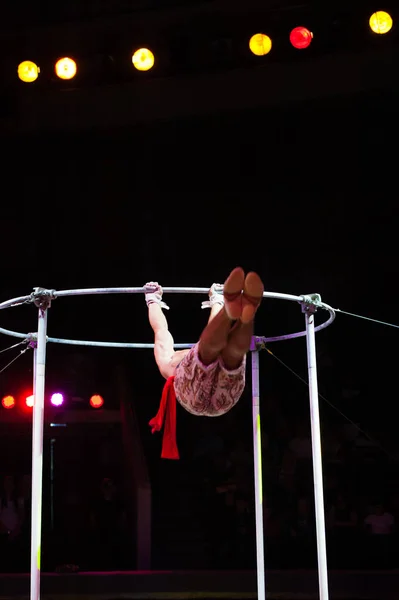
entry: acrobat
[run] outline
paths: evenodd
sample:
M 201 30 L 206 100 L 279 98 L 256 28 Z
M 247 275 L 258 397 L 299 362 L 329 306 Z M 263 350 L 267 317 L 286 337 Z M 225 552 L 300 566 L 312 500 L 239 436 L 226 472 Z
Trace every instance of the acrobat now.
M 213 284 L 209 292 L 209 300 L 201 304 L 203 308 L 211 307 L 209 319 L 198 341 L 191 349 L 174 351 L 174 343 L 163 309 L 170 309 L 163 301 L 163 289 L 157 282 L 150 282 L 145 285 L 145 298 L 148 308 L 149 321 L 154 333 L 154 355 L 159 371 L 166 380 L 158 413 L 150 422 L 153 432 L 160 431 L 165 422 L 162 452 L 162 458 L 179 459 L 176 438 L 176 400 L 188 411 L 194 415 L 212 417 L 224 415 L 238 402 L 244 390 L 246 358 L 254 331 L 254 318 L 263 296 L 264 286 L 259 276 L 254 272 L 249 272 L 246 276 L 242 268 L 237 267 L 230 274 L 223 285 Z

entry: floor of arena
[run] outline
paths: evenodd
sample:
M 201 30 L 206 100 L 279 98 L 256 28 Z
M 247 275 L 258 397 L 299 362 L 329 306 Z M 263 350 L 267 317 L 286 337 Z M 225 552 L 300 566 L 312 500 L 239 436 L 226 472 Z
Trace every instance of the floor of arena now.
M 41 579 L 41 600 L 174 600 L 196 599 L 217 600 L 249 600 L 257 597 L 256 586 L 256 573 L 252 571 L 198 571 L 192 572 L 160 571 L 143 572 L 87 572 L 71 574 L 43 573 Z M 329 575 L 329 594 L 331 600 L 397 600 L 399 596 L 399 570 L 397 571 L 332 571 Z M 317 571 L 271 571 L 266 573 L 266 597 L 275 600 L 303 600 L 319 598 Z M 29 600 L 30 574 L 0 575 L 0 600 L 12 599 Z

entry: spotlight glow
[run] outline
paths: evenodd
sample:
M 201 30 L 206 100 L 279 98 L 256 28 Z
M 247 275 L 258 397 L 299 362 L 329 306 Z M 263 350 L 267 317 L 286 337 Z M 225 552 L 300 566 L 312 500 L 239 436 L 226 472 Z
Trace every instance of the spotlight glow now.
M 388 33 L 391 29 L 393 25 L 393 21 L 391 16 L 387 12 L 383 11 L 377 11 L 371 15 L 369 22 L 370 27 L 373 32 L 377 34 L 384 34 Z
M 34 62 L 26 60 L 20 63 L 17 70 L 18 76 L 20 80 L 26 83 L 30 83 L 37 80 L 40 72 L 40 68 Z
M 90 406 L 95 409 L 103 407 L 104 401 L 101 395 L 92 395 L 90 399 Z
M 264 56 L 269 53 L 272 47 L 272 42 L 270 37 L 262 33 L 259 33 L 254 35 L 250 38 L 249 47 L 252 53 L 257 56 Z
M 313 33 L 306 28 L 302 26 L 293 29 L 290 34 L 290 41 L 293 47 L 297 49 L 303 49 L 308 48 L 313 38 Z
M 149 49 L 145 48 L 140 48 L 134 52 L 132 58 L 132 62 L 135 68 L 140 71 L 147 71 L 151 69 L 154 65 L 154 54 Z
M 66 80 L 70 80 L 75 77 L 77 71 L 77 67 L 76 63 L 73 59 L 66 57 L 59 59 L 56 63 L 55 68 L 55 72 L 57 76 L 61 79 Z
M 63 395 L 60 393 L 54 393 L 51 397 L 51 403 L 55 406 L 60 406 L 63 404 L 64 400 Z
M 31 396 L 26 397 L 25 401 L 26 405 L 28 408 L 32 408 L 34 404 L 34 395 L 29 395 Z
M 15 404 L 16 404 L 15 399 L 13 396 L 9 395 L 2 398 L 2 406 L 6 409 L 10 409 L 14 408 Z

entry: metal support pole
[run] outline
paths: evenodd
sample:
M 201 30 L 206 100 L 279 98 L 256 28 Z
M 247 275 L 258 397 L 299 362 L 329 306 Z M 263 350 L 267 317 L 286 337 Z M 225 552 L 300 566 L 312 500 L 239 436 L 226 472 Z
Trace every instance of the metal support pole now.
M 253 442 L 254 464 L 255 502 L 256 538 L 257 579 L 257 596 L 258 600 L 265 600 L 265 573 L 264 550 L 263 508 L 262 479 L 262 456 L 261 433 L 259 403 L 260 399 L 259 386 L 259 352 L 256 347 L 255 337 L 253 338 L 251 346 L 252 368 L 252 399 L 253 421 Z
M 329 596 L 325 525 L 325 513 L 324 506 L 322 460 L 320 423 L 318 393 L 317 371 L 314 316 L 317 307 L 313 304 L 302 303 L 302 310 L 305 314 L 309 388 L 310 414 L 312 442 L 312 450 L 316 527 L 317 550 L 318 566 L 319 588 L 319 594 L 320 600 L 328 600 Z
M 34 354 L 34 379 L 33 386 L 34 392 L 32 438 L 32 494 L 31 527 L 31 563 L 30 580 L 31 584 L 30 595 L 30 600 L 40 600 L 41 545 L 42 503 L 43 447 L 44 409 L 45 378 L 46 345 L 47 321 L 47 304 L 39 304 L 37 344 Z

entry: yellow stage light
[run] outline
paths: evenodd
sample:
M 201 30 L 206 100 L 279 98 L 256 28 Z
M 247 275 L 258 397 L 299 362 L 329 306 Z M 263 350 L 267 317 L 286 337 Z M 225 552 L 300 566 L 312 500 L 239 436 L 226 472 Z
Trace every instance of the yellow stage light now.
M 19 64 L 17 72 L 19 79 L 24 82 L 28 83 L 33 82 L 37 79 L 40 72 L 40 68 L 32 61 L 24 61 Z
M 76 76 L 77 71 L 77 67 L 76 63 L 73 59 L 66 57 L 60 59 L 56 62 L 55 69 L 56 76 L 64 80 L 69 80 Z
M 262 33 L 259 33 L 254 35 L 250 38 L 249 47 L 252 53 L 257 56 L 263 56 L 269 53 L 271 49 L 272 45 L 272 41 L 271 41 L 270 37 Z
M 388 13 L 384 11 L 378 11 L 373 13 L 370 18 L 369 23 L 371 30 L 377 34 L 386 34 L 391 30 L 393 23 L 392 17 Z
M 134 52 L 132 58 L 132 62 L 135 68 L 140 71 L 148 71 L 153 67 L 154 63 L 154 54 L 149 49 L 145 48 L 140 48 Z

